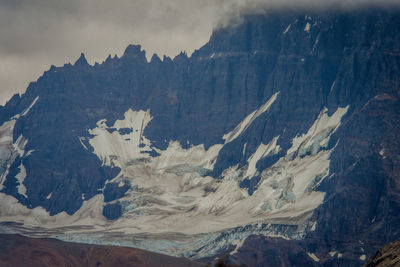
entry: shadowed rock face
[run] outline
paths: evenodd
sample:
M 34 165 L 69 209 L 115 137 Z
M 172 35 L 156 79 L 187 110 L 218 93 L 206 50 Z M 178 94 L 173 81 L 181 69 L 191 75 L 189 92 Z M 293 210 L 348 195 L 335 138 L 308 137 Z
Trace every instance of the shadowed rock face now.
M 245 263 L 249 266 L 263 266 L 267 267 L 280 266 L 282 267 L 287 266 L 319 266 L 307 253 L 308 253 L 304 243 L 300 241 L 296 242 L 289 242 L 279 237 L 278 238 L 274 238 L 258 236 L 253 236 L 246 239 L 244 246 L 238 249 L 238 253 L 236 253 L 231 257 L 231 261 Z M 277 253 L 277 248 L 279 248 L 279 253 Z
M 18 235 L 0 235 L 0 266 L 12 266 L 16 267 L 29 266 L 41 266 L 45 267 L 56 266 L 62 267 L 71 266 L 79 267 L 98 266 L 135 266 L 139 267 L 162 266 L 179 266 L 196 267 L 204 266 L 202 264 L 184 259 L 149 252 L 133 248 L 77 244 L 65 242 L 53 239 L 33 238 L 29 238 Z
M 400 120 L 400 12 L 368 9 L 363 11 L 310 13 L 277 11 L 261 15 L 249 15 L 239 25 L 215 30 L 208 43 L 189 57 L 182 53 L 173 59 L 153 57 L 149 64 L 139 46 L 129 46 L 121 58 L 108 58 L 104 63 L 90 66 L 82 55 L 74 65 L 67 64 L 61 68 L 53 67 L 35 82 L 30 84 L 25 95 L 13 97 L 4 107 L 0 107 L 0 124 L 2 132 L 7 133 L 7 125 L 16 124 L 11 132 L 12 144 L 6 145 L 20 149 L 1 157 L 0 174 L 4 174 L 1 192 L 13 196 L 27 208 L 44 207 L 52 216 L 63 211 L 72 215 L 81 208 L 84 201 L 103 193 L 105 202 L 103 214 L 113 220 L 123 216 L 125 207 L 120 200 L 129 193 L 136 195 L 130 183 L 107 183 L 120 173 L 121 167 L 105 163 L 95 153 L 89 142 L 93 136 L 89 131 L 96 128 L 99 121 L 106 119 L 108 133 L 123 136 L 135 135 L 134 130 L 127 128 L 112 128 L 115 122 L 123 119 L 127 110 L 150 110 L 152 118 L 139 137 L 151 140 L 152 150 L 147 152 L 153 157 L 167 148 L 171 140 L 178 141 L 183 148 L 203 144 L 206 149 L 218 144 L 224 145 L 219 152 L 212 170 L 195 170 L 216 179 L 223 179 L 223 172 L 233 166 L 246 167 L 261 144 L 268 144 L 276 137 L 280 150 L 274 155 L 261 158 L 255 164 L 256 173 L 240 183 L 251 195 L 258 190 L 260 174 L 286 156 L 294 139 L 307 132 L 326 106 L 329 117 L 339 108 L 350 107 L 329 142 L 322 150 L 331 150 L 328 176 L 319 183 L 317 178 L 314 190 L 326 192 L 323 203 L 313 212 L 302 242 L 283 240 L 285 251 L 276 250 L 283 263 L 307 262 L 302 256 L 312 253 L 320 260 L 308 256 L 315 264 L 359 266 L 363 263 L 363 255 L 372 255 L 381 245 L 400 237 L 400 149 L 399 144 Z M 248 115 L 259 108 L 278 91 L 279 95 L 267 113 L 262 113 L 237 138 L 226 144 L 222 137 L 233 129 Z M 235 254 L 237 259 L 263 266 L 267 260 L 266 256 L 251 258 L 248 250 L 257 243 L 260 255 L 278 245 L 269 239 L 244 242 L 243 248 Z M 210 186 L 205 193 L 212 194 L 216 189 Z M 306 151 L 298 157 L 306 157 L 313 151 Z M 290 195 L 285 195 L 287 201 L 293 201 Z M 148 158 L 140 158 L 129 165 Z

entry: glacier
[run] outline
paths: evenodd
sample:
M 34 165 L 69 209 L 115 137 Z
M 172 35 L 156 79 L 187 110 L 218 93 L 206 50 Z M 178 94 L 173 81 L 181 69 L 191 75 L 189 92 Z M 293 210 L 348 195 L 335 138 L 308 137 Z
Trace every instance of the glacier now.
M 349 107 L 339 107 L 329 117 L 327 108 L 323 108 L 317 118 L 308 131 L 293 138 L 292 145 L 278 161 L 264 170 L 257 169 L 257 162 L 263 158 L 278 154 L 282 149 L 279 145 L 279 135 L 274 137 L 266 144 L 260 143 L 255 152 L 249 157 L 245 166 L 234 165 L 224 170 L 219 180 L 210 176 L 219 153 L 222 148 L 243 134 L 257 117 L 267 112 L 278 96 L 278 91 L 266 103 L 243 119 L 233 130 L 222 137 L 225 143 L 212 145 L 207 149 L 202 145 L 183 147 L 178 141 L 170 140 L 167 148 L 163 150 L 155 147 L 145 135 L 146 126 L 152 122 L 151 110 L 127 110 L 122 120 L 116 120 L 113 125 L 108 125 L 106 120 L 99 120 L 94 128 L 88 130 L 90 138 L 78 137 L 83 149 L 90 151 L 100 159 L 103 165 L 120 168 L 119 174 L 107 182 L 131 186 L 123 197 L 109 203 L 121 203 L 123 216 L 113 222 L 108 220 L 101 214 L 105 204 L 104 196 L 100 194 L 84 202 L 80 210 L 72 215 L 62 212 L 52 217 L 42 207 L 28 209 L 11 196 L 0 193 L 1 222 L 13 221 L 21 223 L 20 229 L 35 229 L 36 235 L 50 235 L 67 241 L 132 246 L 173 255 L 198 258 L 214 255 L 218 252 L 239 247 L 249 235 L 258 234 L 289 239 L 301 239 L 306 232 L 315 230 L 315 223 L 310 220 L 311 213 L 323 202 L 325 193 L 317 190 L 318 185 L 331 175 L 329 171 L 330 156 L 335 147 L 328 149 L 329 138 L 337 131 Z M 27 140 L 19 139 L 15 145 L 4 133 L 1 147 L 14 147 L 2 152 L 23 154 Z M 240 188 L 240 182 L 256 176 L 260 177 L 256 190 L 251 194 L 244 188 Z M 2 125 L 0 131 L 12 133 L 13 120 Z M 23 194 L 23 164 L 19 178 L 20 184 L 19 191 Z

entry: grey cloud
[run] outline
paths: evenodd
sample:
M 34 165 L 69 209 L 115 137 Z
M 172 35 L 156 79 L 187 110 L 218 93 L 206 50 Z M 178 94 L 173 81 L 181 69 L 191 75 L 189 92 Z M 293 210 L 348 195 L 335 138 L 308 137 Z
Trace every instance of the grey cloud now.
M 110 54 L 122 54 L 126 46 L 131 43 L 140 44 L 147 52 L 148 57 L 155 53 L 173 56 L 184 50 L 189 53 L 205 44 L 209 38 L 213 27 L 217 25 L 225 25 L 233 19 L 238 19 L 243 12 L 259 12 L 266 9 L 285 6 L 304 5 L 315 8 L 328 5 L 353 6 L 376 2 L 390 4 L 397 4 L 399 0 L 347 0 L 263 0 L 103 0 L 1 0 L 0 8 L 0 104 L 4 104 L 6 99 L 16 92 L 23 92 L 30 81 L 34 81 L 47 69 L 53 64 L 59 66 L 76 60 L 80 53 L 84 51 L 90 63 L 101 62 Z
M 390 7 L 400 8 L 400 0 L 232 0 L 225 7 L 225 11 L 219 15 L 221 15 L 215 27 L 225 27 L 231 24 L 240 23 L 244 14 L 255 13 L 264 13 L 269 10 L 278 9 L 300 9 L 316 11 L 329 9 L 344 10 L 355 10 L 369 6 Z
M 58 65 L 75 61 L 81 52 L 85 53 L 90 63 L 103 61 L 109 54 L 122 54 L 126 46 L 131 43 L 140 43 L 150 56 L 154 53 L 165 54 L 173 56 L 184 50 L 190 52 L 204 44 L 208 39 L 217 15 L 218 5 L 211 0 L 198 1 L 194 0 L 165 0 L 161 1 L 151 0 L 138 0 L 134 1 L 124 0 L 87 0 L 83 1 L 77 0 L 60 1 L 46 0 L 2 0 L 0 6 L 0 104 L 4 104 L 14 92 L 23 92 L 30 81 L 36 80 L 51 64 Z

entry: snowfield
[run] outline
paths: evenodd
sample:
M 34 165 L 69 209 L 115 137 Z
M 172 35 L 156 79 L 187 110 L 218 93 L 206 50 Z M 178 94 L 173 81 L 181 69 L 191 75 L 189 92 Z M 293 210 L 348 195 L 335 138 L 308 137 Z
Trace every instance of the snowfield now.
M 202 145 L 183 148 L 178 141 L 170 140 L 167 149 L 161 150 L 152 146 L 152 142 L 144 134 L 144 130 L 153 118 L 150 110 L 126 110 L 123 120 L 117 120 L 114 125 L 108 125 L 106 120 L 98 120 L 96 129 L 89 129 L 90 139 L 80 138 L 82 149 L 91 150 L 100 159 L 103 165 L 121 168 L 120 174 L 110 181 L 122 185 L 129 183 L 131 187 L 124 197 L 118 200 L 123 208 L 123 216 L 115 221 L 108 221 L 102 214 L 104 203 L 103 195 L 98 195 L 84 202 L 82 208 L 72 216 L 62 213 L 51 216 L 42 208 L 29 209 L 19 203 L 13 197 L 0 193 L 0 221 L 22 222 L 22 229 L 28 233 L 33 229 L 37 232 L 71 241 L 114 244 L 133 246 L 174 255 L 198 258 L 211 255 L 221 249 L 228 249 L 231 243 L 239 247 L 250 234 L 260 234 L 298 239 L 304 235 L 305 231 L 315 229 L 315 223 L 310 221 L 311 213 L 323 202 L 325 193 L 316 191 L 317 186 L 329 176 L 330 156 L 335 147 L 328 149 L 329 139 L 340 126 L 342 117 L 346 114 L 348 107 L 338 108 L 330 117 L 325 107 L 308 131 L 297 135 L 292 141 L 292 146 L 275 164 L 264 170 L 257 170 L 256 165 L 259 160 L 279 153 L 282 149 L 278 144 L 280 136 L 273 137 L 267 144 L 261 143 L 242 169 L 232 165 L 222 173 L 222 179 L 216 179 L 207 175 L 212 170 L 221 149 L 245 132 L 258 116 L 268 111 L 278 97 L 279 91 L 259 108 L 250 114 L 232 131 L 223 136 L 225 144 L 215 144 L 207 149 Z M 25 155 L 23 150 L 27 140 L 20 139 L 16 145 L 11 141 L 15 118 L 0 127 L 0 156 L 3 163 L 9 166 L 16 154 Z M 261 178 L 256 189 L 252 195 L 239 186 L 240 181 L 257 175 Z M 17 178 L 20 184 L 18 190 L 23 196 L 26 192 L 23 183 L 26 172 L 22 164 Z M 8 172 L 1 170 L 0 187 Z

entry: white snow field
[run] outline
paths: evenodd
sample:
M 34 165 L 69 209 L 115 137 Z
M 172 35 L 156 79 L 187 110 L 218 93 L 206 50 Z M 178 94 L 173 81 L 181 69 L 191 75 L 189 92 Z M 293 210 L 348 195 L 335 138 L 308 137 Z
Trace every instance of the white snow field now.
M 211 255 L 221 249 L 228 249 L 231 243 L 240 247 L 250 234 L 261 234 L 286 238 L 301 238 L 307 230 L 315 230 L 315 222 L 310 221 L 313 210 L 323 203 L 325 193 L 314 190 L 329 174 L 330 155 L 334 149 L 328 150 L 328 142 L 333 133 L 340 127 L 342 117 L 346 114 L 348 107 L 338 108 L 330 117 L 324 108 L 314 123 L 306 133 L 299 134 L 292 141 L 292 147 L 272 166 L 264 170 L 257 170 L 256 165 L 260 159 L 279 153 L 281 147 L 277 144 L 279 136 L 274 137 L 266 144 L 261 143 L 244 167 L 231 166 L 222 173 L 222 179 L 216 179 L 206 175 L 213 168 L 220 150 L 227 144 L 245 132 L 258 116 L 268 111 L 280 93 L 276 93 L 262 106 L 250 114 L 231 132 L 224 135 L 225 144 L 216 144 L 206 150 L 202 144 L 184 149 L 177 141 L 171 140 L 167 149 L 161 150 L 153 147 L 151 142 L 144 134 L 145 127 L 153 120 L 150 110 L 142 111 L 126 110 L 123 120 L 117 120 L 114 125 L 108 125 L 106 120 L 99 120 L 96 128 L 88 131 L 93 137 L 88 142 L 103 165 L 120 167 L 121 171 L 111 182 L 115 182 L 122 186 L 129 181 L 131 188 L 122 199 L 117 200 L 123 205 L 123 216 L 117 220 L 109 221 L 103 217 L 102 211 L 104 204 L 103 195 L 98 195 L 86 201 L 80 210 L 71 216 L 63 212 L 52 217 L 42 208 L 29 209 L 19 204 L 15 198 L 0 193 L 0 221 L 20 222 L 28 233 L 31 229 L 66 240 L 93 243 L 103 243 L 133 246 L 169 254 L 197 258 Z M 23 151 L 25 146 L 12 144 L 12 132 L 15 121 L 11 120 L 0 127 L 1 137 L 0 142 L 1 160 L 19 151 L 16 147 Z M 257 190 L 251 195 L 244 189 L 239 187 L 239 182 L 257 175 L 261 177 Z M 19 192 L 24 193 L 23 180 L 25 168 L 21 167 Z M 120 134 L 119 129 L 131 129 L 130 133 Z M 150 156 L 149 151 L 158 152 L 157 156 Z M 83 143 L 81 138 L 82 149 L 90 149 Z M 0 183 L 5 179 L 2 175 Z M 109 131 L 112 127 L 117 130 Z

